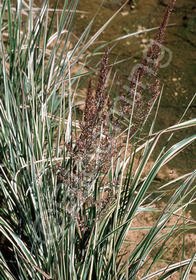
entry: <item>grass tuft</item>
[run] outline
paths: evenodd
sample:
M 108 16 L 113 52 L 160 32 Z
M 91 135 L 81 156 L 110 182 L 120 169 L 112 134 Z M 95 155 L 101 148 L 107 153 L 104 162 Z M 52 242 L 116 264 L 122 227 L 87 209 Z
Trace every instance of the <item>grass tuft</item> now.
M 108 63 L 110 50 L 107 43 L 100 46 L 91 53 L 89 51 L 100 34 L 128 1 L 93 35 L 89 35 L 95 16 L 78 39 L 74 34 L 72 27 L 74 16 L 77 12 L 78 0 L 66 1 L 62 10 L 50 10 L 48 1 L 44 2 L 40 10 L 35 8 L 32 0 L 28 4 L 19 0 L 14 8 L 9 0 L 4 0 L 1 6 L 0 29 L 0 151 L 0 187 L 2 200 L 0 208 L 0 231 L 1 235 L 0 252 L 0 279 L 30 279 L 38 280 L 47 279 L 82 279 L 118 280 L 129 279 L 166 279 L 178 271 L 183 279 L 187 279 L 195 260 L 195 254 L 186 258 L 186 231 L 196 228 L 186 216 L 185 210 L 195 199 L 195 171 L 159 186 L 159 192 L 152 191 L 160 169 L 196 140 L 195 134 L 172 145 L 172 135 L 177 131 L 194 127 L 196 123 L 196 119 L 182 121 L 161 131 L 155 132 L 154 127 L 161 94 L 157 77 L 158 66 L 157 62 L 167 23 L 175 1 L 171 0 L 158 34 L 141 65 L 133 74 L 128 92 L 123 92 L 120 86 L 118 99 L 112 101 L 108 90 L 112 74 L 112 70 Z M 161 267 L 160 263 L 172 246 L 173 240 L 182 233 L 182 246 L 181 259 L 176 259 L 165 267 Z M 130 245 L 128 254 L 123 250 L 130 232 L 139 231 L 145 233 L 135 243 Z M 137 226 L 133 225 L 148 212 L 157 215 L 155 221 L 147 226 L 143 225 Z M 106 47 L 105 54 L 99 64 L 100 69 L 90 67 L 91 58 Z M 83 79 L 89 79 L 89 84 L 85 91 L 86 99 L 78 101 L 83 85 Z M 157 145 L 161 151 L 149 169 L 147 168 Z M 83 119 L 78 116 L 77 104 L 84 104 Z M 167 194 L 167 201 L 162 211 L 158 204 Z M 162 148 L 159 140 L 164 135 L 168 135 L 168 140 Z M 89 75 L 99 71 L 97 84 Z M 148 121 L 151 125 L 148 134 L 145 125 Z M 147 86 L 143 87 L 143 81 L 148 81 Z M 124 37 L 112 40 L 112 43 L 120 40 Z M 137 32 L 126 36 L 134 36 Z M 153 71 L 149 72 L 149 66 Z

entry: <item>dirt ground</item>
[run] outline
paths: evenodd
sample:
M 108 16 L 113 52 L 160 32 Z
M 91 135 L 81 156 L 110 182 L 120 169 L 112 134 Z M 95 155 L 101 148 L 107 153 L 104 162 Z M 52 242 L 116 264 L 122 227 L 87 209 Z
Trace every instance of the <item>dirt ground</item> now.
M 152 267 L 149 274 L 154 272 L 162 268 L 167 268 L 168 265 L 173 263 L 180 262 L 182 258 L 183 238 L 181 233 L 180 235 L 175 235 L 170 238 L 164 247 L 169 246 L 161 257 L 159 261 Z M 138 229 L 140 230 L 130 230 L 127 235 L 125 244 L 123 246 L 121 253 L 123 256 L 123 260 L 125 261 L 131 253 L 134 248 L 142 239 L 146 234 L 149 230 L 144 230 Z M 142 214 L 138 215 L 136 219 L 133 220 L 131 227 L 132 228 L 150 227 L 154 225 L 157 219 L 156 215 L 149 212 L 143 212 Z M 195 253 L 196 247 L 196 235 L 190 232 L 185 234 L 185 238 L 184 240 L 185 244 L 184 259 L 192 258 L 193 254 Z M 160 244 L 154 248 L 148 257 L 146 262 L 144 264 L 143 268 L 139 271 L 137 280 L 141 279 L 142 274 L 143 274 L 152 262 L 155 256 L 158 249 L 161 244 Z M 196 266 L 193 267 L 189 276 L 189 280 L 196 280 Z M 181 275 L 179 271 L 172 276 L 167 279 L 176 280 L 181 279 Z M 174 225 L 178 218 L 178 216 L 172 216 L 167 226 Z M 163 209 L 165 205 L 162 203 L 158 206 L 159 209 Z M 167 229 L 164 229 L 160 235 L 166 233 Z M 191 214 L 187 214 L 187 218 L 192 219 L 190 215 Z M 160 279 L 157 277 L 152 277 L 153 280 Z M 177 223 L 179 224 L 182 223 L 182 220 Z M 155 209 L 157 206 L 154 205 Z M 159 277 L 162 275 L 160 273 Z

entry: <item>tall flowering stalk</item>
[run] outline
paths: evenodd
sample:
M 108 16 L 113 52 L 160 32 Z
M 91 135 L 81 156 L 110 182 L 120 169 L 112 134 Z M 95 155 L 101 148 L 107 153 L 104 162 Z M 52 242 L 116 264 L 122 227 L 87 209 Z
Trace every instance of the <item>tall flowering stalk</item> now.
M 108 74 L 108 68 L 107 70 L 108 62 L 108 49 L 107 49 L 103 58 L 101 62 L 101 68 L 99 76 L 99 80 L 96 91 L 95 96 L 93 95 L 92 88 L 92 80 L 90 80 L 87 94 L 85 104 L 83 122 L 80 122 L 81 133 L 79 138 L 77 142 L 80 151 L 87 151 L 90 147 L 90 146 L 94 144 L 94 137 L 98 135 L 100 131 L 100 127 L 104 124 L 106 113 L 106 108 L 108 96 L 106 89 L 106 82 Z
M 176 0 L 171 0 L 159 29 L 156 37 L 153 41 L 147 52 L 146 57 L 144 57 L 142 63 L 136 69 L 132 74 L 131 79 L 130 85 L 130 89 L 128 93 L 124 92 L 121 87 L 120 92 L 120 96 L 124 97 L 125 99 L 121 101 L 121 109 L 120 111 L 121 115 L 129 115 L 132 108 L 132 104 L 130 107 L 130 103 L 125 100 L 133 99 L 135 94 L 134 110 L 133 123 L 134 123 L 132 132 L 135 132 L 143 122 L 151 107 L 154 102 L 160 93 L 159 86 L 160 82 L 157 76 L 158 70 L 160 66 L 159 62 L 159 58 L 161 53 L 161 45 L 163 42 L 165 33 L 170 15 L 173 9 Z M 122 119 L 123 118 L 119 116 L 118 120 L 119 124 Z
M 85 104 L 84 112 L 83 121 L 80 121 L 81 134 L 77 139 L 77 154 L 84 155 L 90 151 L 93 151 L 89 154 L 93 154 L 98 152 L 100 157 L 103 152 L 107 151 L 108 154 L 111 151 L 107 149 L 110 142 L 110 145 L 112 141 L 110 137 L 109 132 L 107 120 L 109 98 L 108 93 L 106 89 L 106 85 L 108 74 L 108 54 L 109 50 L 107 49 L 103 58 L 101 62 L 101 67 L 100 71 L 98 84 L 96 90 L 95 95 L 93 95 L 92 80 L 90 80 L 87 94 Z
M 69 200 L 69 204 L 68 210 L 73 217 L 77 220 L 81 232 L 86 230 L 87 226 L 85 223 L 85 217 L 81 215 L 83 207 L 91 207 L 96 205 L 97 209 L 97 215 L 102 215 L 113 196 L 109 190 L 108 194 L 103 198 L 96 199 L 93 193 L 95 181 L 101 178 L 101 174 L 106 174 L 111 166 L 111 161 L 112 157 L 116 152 L 116 143 L 109 129 L 110 126 L 108 122 L 108 118 L 110 102 L 106 86 L 108 75 L 108 57 L 109 49 L 107 49 L 101 62 L 101 66 L 98 83 L 94 95 L 93 90 L 92 80 L 90 79 L 88 87 L 83 115 L 83 120 L 79 122 L 81 132 L 79 136 L 76 136 L 76 143 L 74 147 L 67 144 L 65 144 L 70 157 L 71 169 L 66 172 L 62 166 L 56 166 L 58 170 L 58 179 L 64 183 L 71 196 L 72 204 Z M 78 205 L 77 209 L 72 207 L 74 203 Z

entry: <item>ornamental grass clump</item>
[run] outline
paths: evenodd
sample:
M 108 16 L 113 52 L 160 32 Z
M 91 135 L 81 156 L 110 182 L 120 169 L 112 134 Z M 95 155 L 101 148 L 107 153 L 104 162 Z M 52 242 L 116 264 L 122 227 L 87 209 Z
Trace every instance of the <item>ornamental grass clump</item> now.
M 78 0 L 66 1 L 56 22 L 57 9 L 49 11 L 49 2 L 45 1 L 41 9 L 37 11 L 31 3 L 19 1 L 14 8 L 9 0 L 4 0 L 1 7 L 0 28 L 0 63 L 0 148 L 1 152 L 0 167 L 0 183 L 2 202 L 0 206 L 0 232 L 1 236 L 0 259 L 0 278 L 5 280 L 28 279 L 40 280 L 49 279 L 59 280 L 72 279 L 88 280 L 97 279 L 103 280 L 126 279 L 166 279 L 176 273 L 182 279 L 187 279 L 195 259 L 195 253 L 191 256 L 186 257 L 184 235 L 195 226 L 185 222 L 185 210 L 195 199 L 195 171 L 160 186 L 159 192 L 151 192 L 154 180 L 161 167 L 196 140 L 195 134 L 174 144 L 170 141 L 174 132 L 196 126 L 196 119 L 184 120 L 192 100 L 178 123 L 161 131 L 155 132 L 154 127 L 160 99 L 160 93 L 155 73 L 158 68 L 156 61 L 160 51 L 154 42 L 149 50 L 147 57 L 133 73 L 129 93 L 121 92 L 118 104 L 109 95 L 108 85 L 113 70 L 108 66 L 109 50 L 104 43 L 91 53 L 87 51 L 117 13 L 111 18 L 93 35 L 89 36 L 94 17 L 78 40 L 72 32 L 72 23 L 77 10 Z M 134 223 L 139 216 L 147 212 L 152 213 L 156 211 L 158 215 L 154 223 L 148 227 L 142 226 L 138 229 L 146 232 L 134 245 L 128 255 L 124 256 L 123 247 L 129 232 L 138 230 Z M 169 250 L 174 236 L 182 232 L 182 253 L 180 257 L 162 268 L 161 262 L 165 249 Z M 77 105 L 82 103 L 75 100 L 81 87 L 82 78 L 88 78 L 89 82 L 84 103 L 83 119 L 78 118 Z M 92 72 L 88 66 L 93 55 L 106 48 L 99 69 L 95 69 L 98 74 L 98 83 L 89 77 Z M 147 173 L 146 168 L 162 135 L 168 135 L 168 140 Z M 158 43 L 161 44 L 169 16 L 175 1 L 172 0 L 158 34 Z M 158 208 L 156 203 L 166 194 L 168 185 L 172 189 L 163 210 Z M 158 100 L 157 108 L 148 134 L 143 129 Z M 152 61 L 153 70 L 149 74 L 149 82 L 146 87 L 142 87 L 143 76 L 147 74 L 147 68 Z M 133 36 L 142 32 L 137 32 L 113 40 L 111 43 Z M 178 217 L 172 225 L 168 226 L 171 217 Z M 53 25 L 58 22 L 58 29 Z M 145 132 L 147 136 L 139 136 Z

